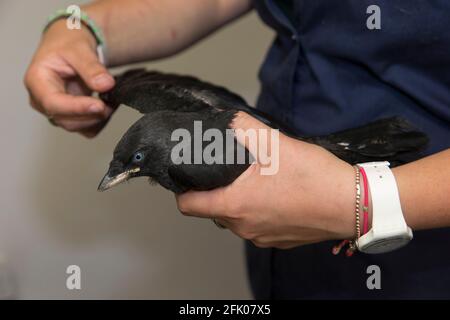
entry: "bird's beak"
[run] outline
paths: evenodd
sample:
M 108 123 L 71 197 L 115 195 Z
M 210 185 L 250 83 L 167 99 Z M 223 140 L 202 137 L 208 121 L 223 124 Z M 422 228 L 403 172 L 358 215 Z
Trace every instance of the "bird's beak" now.
M 111 175 L 110 170 L 108 171 L 101 181 L 98 187 L 98 191 L 102 192 L 111 188 L 127 180 L 131 177 L 131 175 L 140 171 L 140 167 L 138 167 L 123 172 L 115 175 Z

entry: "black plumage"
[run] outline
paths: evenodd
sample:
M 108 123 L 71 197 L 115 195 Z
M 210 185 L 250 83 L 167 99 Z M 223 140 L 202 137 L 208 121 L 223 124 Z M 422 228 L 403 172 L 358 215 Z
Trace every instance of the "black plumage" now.
M 140 176 L 147 176 L 169 190 L 179 193 L 189 190 L 207 190 L 227 185 L 236 179 L 249 165 L 251 157 L 248 151 L 233 139 L 234 152 L 235 158 L 239 148 L 244 148 L 247 163 L 239 164 L 182 164 L 174 163 L 171 157 L 171 150 L 178 142 L 170 139 L 175 129 L 184 128 L 194 135 L 194 121 L 201 121 L 203 130 L 214 128 L 220 130 L 224 135 L 235 115 L 239 111 L 244 111 L 271 127 L 279 129 L 283 133 L 300 140 L 320 145 L 351 165 L 360 162 L 388 160 L 394 166 L 419 158 L 420 152 L 427 143 L 426 135 L 414 129 L 406 120 L 396 117 L 381 119 L 363 126 L 320 137 L 304 137 L 294 136 L 291 131 L 276 122 L 269 116 L 251 107 L 239 96 L 222 87 L 201 81 L 193 77 L 135 69 L 116 76 L 116 86 L 108 92 L 99 95 L 113 109 L 123 104 L 139 111 L 145 115 L 129 128 L 117 145 L 108 171 L 99 186 L 99 190 L 103 191 L 123 181 Z M 202 141 L 202 148 L 206 147 L 208 143 Z

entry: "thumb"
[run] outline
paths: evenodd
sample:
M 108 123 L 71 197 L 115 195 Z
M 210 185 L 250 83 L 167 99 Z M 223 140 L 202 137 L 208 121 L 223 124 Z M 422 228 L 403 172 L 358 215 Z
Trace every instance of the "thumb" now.
M 224 215 L 226 211 L 226 203 L 225 188 L 219 188 L 208 191 L 190 191 L 180 194 L 176 194 L 177 205 L 179 209 L 184 215 L 200 217 L 205 218 L 220 217 Z
M 104 92 L 111 89 L 115 83 L 114 79 L 107 69 L 99 60 L 95 52 L 89 47 L 83 47 L 82 49 L 74 50 L 67 56 L 68 63 L 75 69 L 77 73 L 90 89 L 97 92 Z
M 264 166 L 270 164 L 271 156 L 278 155 L 279 147 L 279 139 L 280 137 L 278 129 L 271 128 L 247 113 L 243 112 L 238 112 L 231 124 L 231 126 L 234 130 L 236 140 L 242 145 L 246 147 L 259 164 L 264 165 Z

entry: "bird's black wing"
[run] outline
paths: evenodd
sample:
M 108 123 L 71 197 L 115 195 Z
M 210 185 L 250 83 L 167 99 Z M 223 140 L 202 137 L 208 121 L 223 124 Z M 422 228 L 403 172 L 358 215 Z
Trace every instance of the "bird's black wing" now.
M 325 136 L 307 138 L 308 142 L 320 145 L 328 150 L 343 160 L 351 164 L 374 161 L 387 161 L 391 162 L 391 166 L 395 166 L 415 160 L 422 157 L 422 152 L 428 143 L 428 138 L 426 134 L 417 130 L 406 120 L 399 117 L 391 117 L 377 120 L 363 126 L 342 131 Z
M 218 108 L 231 109 L 245 108 L 247 105 L 244 99 L 237 95 L 222 87 L 211 84 L 190 76 L 185 76 L 154 71 L 148 71 L 144 69 L 133 69 L 115 77 L 116 83 L 115 87 L 108 92 L 99 95 L 101 98 L 112 107 L 116 107 L 121 104 L 125 104 L 136 109 L 142 113 L 148 113 L 163 110 L 186 111 L 191 112 L 203 107 L 210 106 Z
M 245 111 L 272 128 L 277 128 L 288 135 L 289 131 L 281 127 L 273 118 L 266 114 L 249 106 L 242 97 L 222 87 L 203 81 L 191 76 L 179 75 L 154 71 L 150 71 L 143 69 L 134 69 L 125 72 L 115 77 L 116 83 L 115 87 L 111 90 L 105 93 L 100 94 L 100 98 L 111 107 L 116 108 L 122 104 L 129 106 L 145 114 L 156 111 L 167 110 L 191 112 L 211 107 L 220 110 L 228 110 Z

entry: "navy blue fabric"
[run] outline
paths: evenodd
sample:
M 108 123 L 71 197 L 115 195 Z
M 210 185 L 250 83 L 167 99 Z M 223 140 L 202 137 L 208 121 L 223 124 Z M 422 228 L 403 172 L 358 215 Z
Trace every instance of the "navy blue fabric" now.
M 293 0 L 289 20 L 274 0 L 253 1 L 263 21 L 277 31 L 277 35 L 260 71 L 260 77 L 262 88 L 257 107 L 271 114 L 299 134 L 308 135 L 321 135 L 364 124 L 379 118 L 400 115 L 428 134 L 431 139 L 426 155 L 450 148 L 450 1 L 446 0 L 330 0 Z M 333 256 L 330 252 L 333 241 L 288 250 L 260 249 L 247 242 L 246 247 L 250 283 L 256 298 L 350 299 L 405 298 L 450 298 L 450 228 L 415 232 L 413 241 L 404 248 L 388 254 L 376 255 L 358 254 L 350 259 L 343 256 Z M 381 8 L 381 30 L 368 30 L 366 26 L 366 8 L 374 4 Z M 381 290 L 368 290 L 366 268 L 374 263 L 381 268 Z

